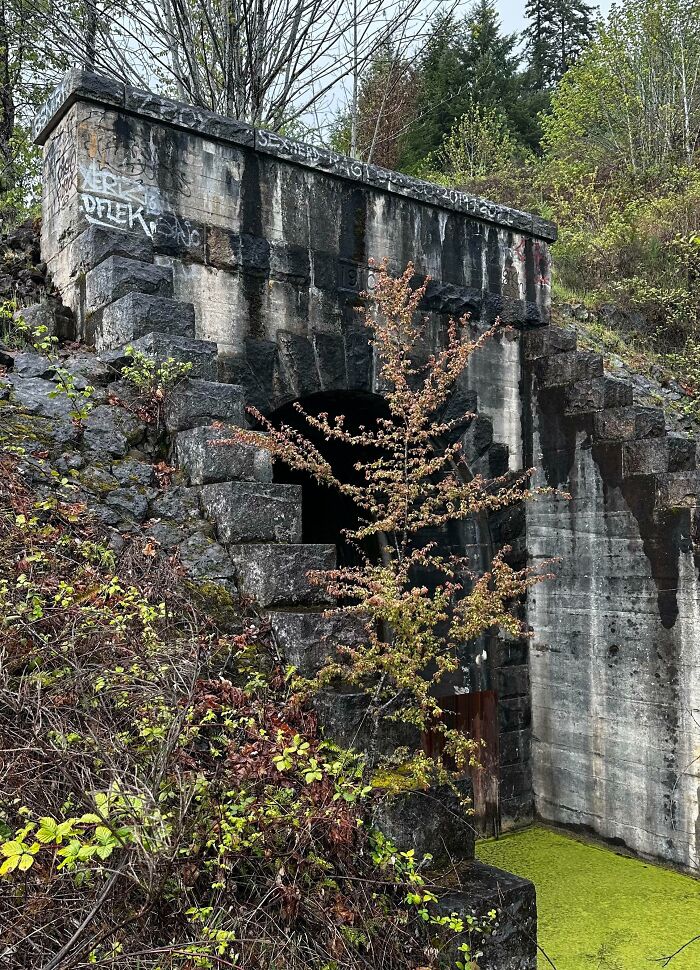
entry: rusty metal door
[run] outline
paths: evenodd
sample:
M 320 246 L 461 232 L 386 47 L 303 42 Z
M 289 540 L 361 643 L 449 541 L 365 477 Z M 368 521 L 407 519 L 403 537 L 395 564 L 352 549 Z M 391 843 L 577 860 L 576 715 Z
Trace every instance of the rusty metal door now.
M 461 730 L 478 744 L 476 756 L 477 765 L 470 770 L 474 796 L 474 820 L 476 831 L 485 836 L 498 835 L 500 830 L 499 777 L 500 772 L 499 759 L 497 693 L 492 690 L 452 695 L 437 698 L 444 713 L 444 720 L 449 728 Z M 424 737 L 424 749 L 431 757 L 439 754 L 442 747 L 442 736 L 439 732 L 427 731 Z

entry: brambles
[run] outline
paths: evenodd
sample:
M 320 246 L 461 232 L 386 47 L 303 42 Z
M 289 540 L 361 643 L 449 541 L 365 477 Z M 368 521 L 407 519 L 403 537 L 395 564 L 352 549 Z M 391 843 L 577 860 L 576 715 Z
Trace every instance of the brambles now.
M 306 710 L 276 660 L 263 622 L 239 605 L 219 620 L 205 609 L 211 590 L 197 597 L 176 566 L 137 535 L 119 556 L 110 551 L 68 483 L 59 483 L 52 496 L 32 494 L 22 483 L 11 457 L 0 460 L 0 757 L 4 766 L 0 784 L 0 960 L 16 968 L 100 966 L 154 970 L 254 966 L 286 970 L 381 967 L 391 970 L 438 966 L 444 942 L 464 927 L 473 934 L 474 951 L 492 923 L 434 916 L 428 908 L 434 894 L 418 860 L 371 831 L 367 823 L 372 794 L 362 758 L 318 738 L 315 717 Z

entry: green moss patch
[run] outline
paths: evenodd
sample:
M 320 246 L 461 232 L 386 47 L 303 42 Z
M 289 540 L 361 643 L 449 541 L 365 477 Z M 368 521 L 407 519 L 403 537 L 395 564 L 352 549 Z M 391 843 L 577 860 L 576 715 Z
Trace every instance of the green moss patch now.
M 558 970 L 640 970 L 664 965 L 653 961 L 670 954 L 700 932 L 700 882 L 692 878 L 541 827 L 537 826 L 498 839 L 481 841 L 477 846 L 477 856 L 482 861 L 531 879 L 536 886 L 539 924 L 539 943 Z M 700 965 L 700 945 L 700 940 L 678 954 L 669 964 L 670 970 L 696 970 Z M 537 970 L 552 967 L 541 954 Z

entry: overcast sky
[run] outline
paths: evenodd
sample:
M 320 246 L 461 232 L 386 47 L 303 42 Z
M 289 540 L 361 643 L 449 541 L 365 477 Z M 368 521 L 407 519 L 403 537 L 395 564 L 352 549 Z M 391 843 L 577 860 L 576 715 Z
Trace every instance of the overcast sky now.
M 497 0 L 497 4 L 502 20 L 504 30 L 508 32 L 520 31 L 523 27 L 524 23 L 524 12 L 525 0 Z M 597 5 L 604 15 L 608 12 L 610 5 L 610 0 L 599 0 Z

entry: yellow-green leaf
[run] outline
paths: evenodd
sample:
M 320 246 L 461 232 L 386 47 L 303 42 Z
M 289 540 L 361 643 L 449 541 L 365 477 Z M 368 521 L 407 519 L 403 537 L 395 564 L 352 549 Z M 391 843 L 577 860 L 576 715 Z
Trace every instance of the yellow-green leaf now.
M 6 858 L 0 867 L 0 876 L 6 875 L 14 871 L 18 864 L 20 856 L 18 855 L 14 855 Z
M 0 846 L 0 852 L 7 857 L 12 857 L 21 855 L 24 850 L 23 844 L 15 840 L 11 840 L 4 843 Z

